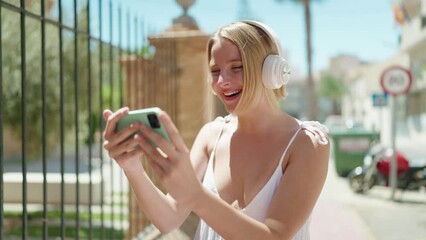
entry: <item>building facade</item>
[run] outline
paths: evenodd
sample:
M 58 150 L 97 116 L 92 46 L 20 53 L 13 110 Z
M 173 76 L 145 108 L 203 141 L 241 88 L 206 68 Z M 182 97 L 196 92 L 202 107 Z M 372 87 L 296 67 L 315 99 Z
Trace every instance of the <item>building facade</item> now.
M 411 135 L 426 135 L 426 53 L 426 0 L 405 0 L 400 2 L 401 6 L 405 8 L 405 20 L 401 24 L 401 38 L 400 51 L 406 53 L 408 56 L 410 61 L 409 66 L 413 76 L 413 82 L 411 90 L 407 97 L 407 125 Z
M 400 44 L 399 51 L 392 57 L 381 62 L 367 63 L 363 64 L 356 68 L 348 71 L 344 77 L 344 81 L 348 87 L 349 93 L 342 99 L 342 115 L 349 117 L 362 122 L 367 129 L 380 131 L 382 140 L 387 145 L 390 141 L 390 134 L 392 114 L 390 104 L 394 99 L 396 112 L 395 118 L 397 126 L 397 136 L 412 138 L 426 139 L 426 23 L 426 0 L 401 0 L 393 5 L 395 21 L 401 27 Z M 380 78 L 384 71 L 389 67 L 396 65 L 401 66 L 410 70 L 412 74 L 412 84 L 409 92 L 405 95 L 394 98 L 390 96 L 386 97 L 387 103 L 383 106 L 378 106 L 373 100 L 373 95 L 383 95 L 383 90 L 380 84 Z

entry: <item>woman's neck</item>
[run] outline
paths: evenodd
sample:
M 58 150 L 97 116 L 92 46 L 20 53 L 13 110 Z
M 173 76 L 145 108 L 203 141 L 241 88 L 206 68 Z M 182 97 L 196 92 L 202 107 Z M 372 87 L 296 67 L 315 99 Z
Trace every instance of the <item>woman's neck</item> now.
M 278 107 L 272 107 L 258 107 L 248 110 L 243 113 L 238 114 L 236 119 L 237 123 L 237 127 L 236 131 L 241 133 L 252 134 L 261 134 L 271 130 L 275 126 L 278 124 L 282 126 L 284 121 L 288 121 L 291 117 L 286 114 Z

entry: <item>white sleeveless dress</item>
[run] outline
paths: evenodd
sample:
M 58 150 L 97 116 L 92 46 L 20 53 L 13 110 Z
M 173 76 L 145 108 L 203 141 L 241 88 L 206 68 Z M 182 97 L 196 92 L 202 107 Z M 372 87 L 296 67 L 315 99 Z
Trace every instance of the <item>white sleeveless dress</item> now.
M 313 133 L 321 145 L 322 144 L 327 144 L 327 140 L 324 136 L 324 131 L 328 131 L 324 126 L 317 122 L 303 122 L 294 134 L 284 151 L 274 172 L 268 181 L 245 208 L 240 210 L 247 215 L 261 222 L 265 220 L 267 212 L 273 197 L 283 175 L 282 168 L 282 163 L 287 151 L 293 142 L 299 132 L 303 129 L 307 130 Z M 223 128 L 222 128 L 209 159 L 208 165 L 203 180 L 203 186 L 210 190 L 212 192 L 218 197 L 220 197 L 215 183 L 213 168 L 213 163 L 215 155 L 216 146 L 222 133 Z M 194 237 L 194 240 L 222 240 L 223 238 L 201 219 Z M 309 231 L 310 217 L 294 237 L 293 240 L 310 240 Z

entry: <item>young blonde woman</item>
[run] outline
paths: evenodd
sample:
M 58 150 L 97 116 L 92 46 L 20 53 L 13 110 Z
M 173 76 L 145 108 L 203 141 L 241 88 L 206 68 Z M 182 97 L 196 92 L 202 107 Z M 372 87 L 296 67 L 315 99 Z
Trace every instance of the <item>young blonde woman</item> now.
M 278 39 L 268 26 L 256 21 L 240 21 L 221 27 L 208 43 L 208 62 L 211 73 L 211 86 L 215 94 L 223 103 L 230 115 L 207 123 L 200 131 L 190 151 L 185 145 L 175 126 L 165 112 L 160 113 L 160 121 L 165 127 L 170 137 L 169 142 L 145 126 L 138 124 L 115 133 L 115 126 L 119 119 L 128 113 L 128 108 L 123 108 L 114 113 L 109 110 L 104 110 L 104 117 L 107 121 L 104 146 L 124 171 L 145 213 L 159 230 L 166 233 L 180 226 L 192 211 L 201 219 L 194 239 L 212 240 L 221 239 L 309 239 L 309 221 L 311 213 L 320 194 L 327 175 L 329 152 L 328 137 L 325 128 L 317 122 L 302 122 L 280 110 L 278 103 L 286 94 L 286 86 L 291 70 L 282 55 Z M 141 154 L 145 155 L 168 194 L 165 195 L 157 189 L 145 172 L 139 160 Z M 128 140 L 128 136 L 140 129 L 142 133 Z M 152 141 L 160 148 L 161 152 L 152 146 L 148 140 Z

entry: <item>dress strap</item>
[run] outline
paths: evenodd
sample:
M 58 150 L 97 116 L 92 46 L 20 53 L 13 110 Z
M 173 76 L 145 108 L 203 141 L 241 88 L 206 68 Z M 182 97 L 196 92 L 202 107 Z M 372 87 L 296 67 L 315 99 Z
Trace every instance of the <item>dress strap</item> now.
M 218 135 L 213 148 L 211 154 L 210 153 L 209 164 L 214 159 L 215 151 L 216 151 L 217 145 L 222 134 L 226 123 L 227 123 L 231 120 L 232 116 L 233 115 L 228 115 L 224 117 L 218 117 L 214 120 L 217 121 L 223 121 L 223 123 L 221 127 Z
M 303 129 L 305 129 L 312 133 L 313 133 L 319 144 L 324 145 L 328 144 L 328 141 L 326 137 L 325 138 L 325 133 L 328 133 L 328 128 L 322 124 L 316 121 L 306 121 L 301 123 L 301 124 L 297 130 L 292 137 L 282 155 L 280 159 L 279 164 L 278 166 L 282 166 L 282 163 L 285 156 L 288 150 L 294 141 L 299 132 Z
M 294 141 L 296 137 L 303 127 L 303 125 L 300 125 L 297 130 L 293 135 L 282 154 L 279 162 L 278 167 L 281 167 L 282 165 L 283 160 L 288 150 Z

